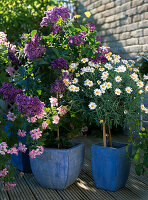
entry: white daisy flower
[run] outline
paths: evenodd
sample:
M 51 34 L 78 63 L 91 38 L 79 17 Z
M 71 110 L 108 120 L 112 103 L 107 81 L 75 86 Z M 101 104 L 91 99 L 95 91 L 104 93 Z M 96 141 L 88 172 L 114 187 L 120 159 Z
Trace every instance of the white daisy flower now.
M 119 55 L 113 54 L 112 56 L 115 58 L 120 59 L 121 57 Z
M 105 83 L 101 85 L 100 86 L 101 90 L 106 90 L 106 84 Z
M 144 110 L 147 115 L 148 113 L 148 109 L 144 108 L 146 109 Z
M 97 96 L 101 96 L 102 94 L 100 89 L 95 89 L 94 91 L 94 95 Z
M 121 94 L 121 90 L 118 88 L 116 88 L 115 93 L 116 95 L 120 95 Z
M 108 76 L 110 74 L 106 71 L 101 74 L 104 76 Z
M 107 90 L 108 89 L 112 88 L 112 83 L 111 82 L 107 82 L 106 85 Z
M 74 84 L 78 83 L 78 79 L 76 78 L 74 78 L 72 82 Z
M 143 76 L 144 80 L 148 80 L 148 75 L 145 75 Z
M 139 90 L 139 94 L 142 94 L 143 92 L 143 90 Z
M 90 68 L 90 72 L 94 73 L 95 69 L 94 68 Z
M 139 72 L 139 69 L 135 68 L 133 68 L 134 73 L 135 72 Z
M 88 65 L 86 68 L 86 72 L 90 72 L 90 68 L 91 69 Z
M 87 85 L 90 87 L 94 86 L 93 85 L 93 82 L 89 80 Z
M 67 87 L 70 83 L 69 80 L 70 79 L 63 79 L 63 81 Z
M 120 65 L 122 66 L 119 66 L 120 70 L 120 72 L 125 72 L 126 71 L 126 67 L 124 65 Z
M 71 85 L 68 87 L 69 91 L 74 92 L 75 89 L 75 85 Z
M 147 93 L 148 89 L 148 85 L 145 86 L 145 90 Z
M 81 70 L 80 75 L 82 75 L 86 72 L 82 71 Z
M 70 67 L 69 65 L 70 68 L 75 69 L 77 67 L 77 63 L 71 63 Z
M 121 69 L 118 67 L 119 68 L 115 68 L 114 71 L 119 73 L 120 71 L 121 73 Z
M 144 105 L 145 104 L 141 104 L 141 110 L 145 110 L 146 109 Z
M 89 61 L 88 64 L 89 66 L 93 67 L 94 66 L 94 62 L 93 61 Z
M 116 82 L 121 82 L 122 80 L 122 78 L 120 76 L 116 76 L 115 79 Z
M 99 80 L 97 80 L 97 84 L 100 85 L 101 83 L 101 81 Z
M 101 93 L 104 94 L 105 92 L 106 91 L 101 89 Z
M 78 77 L 81 75 L 78 73 L 75 74 L 77 78 Z
M 144 84 L 142 81 L 138 81 L 137 84 L 138 87 L 141 88 L 145 85 Z
M 106 79 L 107 81 L 108 76 L 101 76 L 101 79 L 105 81 Z
M 101 72 L 105 70 L 105 69 L 101 67 L 100 69 L 99 67 L 99 71 L 101 71 Z
M 79 90 L 79 87 L 75 87 L 74 90 L 75 92 L 79 92 L 80 88 Z
M 89 106 L 90 110 L 94 110 L 97 106 L 94 102 L 90 102 L 88 106 Z
M 135 73 L 131 74 L 130 77 L 134 80 L 136 78 L 138 78 L 138 75 Z
M 88 58 L 85 58 L 81 59 L 81 62 L 84 63 L 88 62 Z
M 112 59 L 110 55 L 106 55 L 106 57 L 110 62 Z
M 130 94 L 132 91 L 133 91 L 131 87 L 127 87 L 126 86 L 125 91 Z
M 89 79 L 88 79 L 84 81 L 84 84 L 85 86 L 88 85 Z
M 126 110 L 124 110 L 124 114 L 127 114 L 129 112 Z
M 98 64 L 94 64 L 94 67 L 97 68 L 101 65 Z
M 126 64 L 129 62 L 126 60 L 122 60 L 123 63 Z

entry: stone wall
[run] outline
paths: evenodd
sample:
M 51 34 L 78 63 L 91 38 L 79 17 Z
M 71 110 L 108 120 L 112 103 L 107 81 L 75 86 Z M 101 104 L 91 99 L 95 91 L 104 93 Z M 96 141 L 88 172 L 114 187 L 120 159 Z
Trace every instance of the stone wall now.
M 86 11 L 90 11 L 92 15 L 90 20 L 97 25 L 98 34 L 102 36 L 102 41 L 106 44 L 111 47 L 111 50 L 115 53 L 122 55 L 122 57 L 126 59 L 130 58 L 134 58 L 138 55 L 148 55 L 148 0 L 78 0 L 79 4 L 78 11 L 79 14 Z

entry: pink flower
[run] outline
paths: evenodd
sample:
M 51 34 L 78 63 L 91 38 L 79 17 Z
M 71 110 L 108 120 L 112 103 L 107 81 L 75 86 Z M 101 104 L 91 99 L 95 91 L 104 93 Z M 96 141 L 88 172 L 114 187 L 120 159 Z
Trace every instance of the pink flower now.
M 59 106 L 61 107 L 57 108 L 58 112 L 58 114 L 62 115 L 62 116 L 66 114 L 67 112 L 65 108 L 67 107 L 65 106 Z
M 25 145 L 24 143 L 24 145 L 21 143 L 19 143 L 19 145 L 18 150 L 24 153 L 25 153 L 27 149 Z
M 42 130 L 41 132 L 39 128 L 37 129 L 31 130 L 30 132 L 31 136 L 34 140 L 38 140 L 42 135 Z
M 14 70 L 13 67 L 8 66 L 5 71 L 11 76 L 15 75 L 14 74 Z
M 0 177 L 5 177 L 7 175 L 8 171 L 5 167 L 4 169 L 0 171 Z
M 45 129 L 46 129 L 48 125 L 46 121 L 42 123 L 42 128 Z
M 18 149 L 15 147 L 10 148 L 7 152 L 7 153 L 12 154 L 18 155 Z
M 7 151 L 8 146 L 7 146 L 6 142 L 2 142 L 1 144 L 0 142 L 0 153 L 1 155 L 5 155 L 5 154 Z
M 58 99 L 51 96 L 51 98 L 49 98 L 51 105 L 51 106 L 55 107 L 53 106 L 58 106 Z
M 6 191 L 12 190 L 16 185 L 16 183 L 10 184 L 12 183 L 7 182 L 9 183 L 5 184 L 5 186 L 3 190 Z
M 20 172 L 21 179 L 24 175 L 24 172 Z
M 58 115 L 54 115 L 52 118 L 53 120 L 53 124 L 58 124 L 60 119 Z
M 21 137 L 25 137 L 26 135 L 26 131 L 22 130 L 19 129 L 17 135 Z
M 44 148 L 41 146 L 37 146 L 37 149 L 35 150 L 33 150 L 29 152 L 29 156 L 33 159 L 36 158 L 37 155 L 41 155 L 44 151 Z
M 14 113 L 12 113 L 9 111 L 7 116 L 8 120 L 13 121 L 16 119 L 16 115 L 15 117 Z

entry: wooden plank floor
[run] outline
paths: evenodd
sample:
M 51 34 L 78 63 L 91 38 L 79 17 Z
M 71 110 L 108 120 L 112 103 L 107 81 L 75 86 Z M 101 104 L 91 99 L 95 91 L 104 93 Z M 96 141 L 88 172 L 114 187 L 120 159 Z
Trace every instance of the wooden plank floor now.
M 76 182 L 64 190 L 59 190 L 61 191 L 55 190 L 42 188 L 37 182 L 32 174 L 33 173 L 25 173 L 23 178 L 20 177 L 18 171 L 16 171 L 16 179 L 17 187 L 12 191 L 6 192 L 0 190 L 0 200 L 148 200 L 148 177 L 138 176 L 135 173 L 132 167 L 129 178 L 125 187 L 115 192 L 111 192 L 99 189 L 96 188 L 92 177 L 90 161 L 90 148 L 91 144 L 99 141 L 100 140 L 92 137 L 80 137 L 75 139 L 75 141 L 81 141 L 85 142 L 86 149 L 85 152 L 85 159 L 83 168 Z M 126 142 L 128 137 L 124 136 L 115 136 L 113 140 L 119 141 Z

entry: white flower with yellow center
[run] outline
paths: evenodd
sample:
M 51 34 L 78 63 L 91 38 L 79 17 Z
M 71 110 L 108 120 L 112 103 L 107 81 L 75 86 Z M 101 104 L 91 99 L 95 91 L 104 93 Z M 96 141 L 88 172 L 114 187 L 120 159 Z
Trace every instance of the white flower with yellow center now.
M 121 90 L 118 88 L 116 88 L 115 93 L 116 95 L 120 95 L 121 94 Z
M 101 71 L 101 72 L 105 70 L 105 69 L 101 67 L 100 69 L 99 67 L 99 71 Z
M 89 61 L 88 64 L 89 66 L 93 67 L 94 66 L 94 62 L 93 61 Z
M 74 92 L 75 89 L 75 85 L 71 85 L 68 87 L 69 91 Z
M 90 68 L 90 72 L 94 73 L 95 69 L 94 68 Z
M 107 63 L 104 65 L 106 69 L 107 68 L 109 70 L 111 70 L 113 68 L 111 64 L 109 63 Z
M 85 58 L 81 59 L 81 62 L 84 63 L 88 62 L 88 58 Z
M 104 94 L 105 92 L 106 91 L 101 89 L 101 93 Z
M 112 88 L 112 83 L 111 82 L 107 82 L 106 85 L 107 90 L 108 89 Z
M 100 85 L 101 83 L 101 81 L 99 80 L 97 80 L 97 84 Z
M 136 82 L 140 81 L 139 80 L 139 78 L 134 78 L 133 80 Z
M 78 83 L 78 79 L 76 78 L 74 78 L 72 82 L 74 84 Z
M 142 94 L 143 92 L 143 90 L 139 90 L 139 94 Z
M 127 87 L 126 86 L 125 91 L 130 94 L 132 91 L 133 91 L 131 87 Z
M 79 92 L 80 88 L 79 90 L 79 87 L 75 87 L 74 90 L 75 92 Z
M 105 83 L 101 85 L 100 86 L 101 90 L 106 90 L 106 84 Z
M 63 81 L 67 87 L 70 83 L 69 80 L 70 79 L 64 79 Z
M 110 61 L 114 64 L 116 64 L 116 60 L 112 60 Z
M 119 59 L 122 58 L 118 55 L 113 54 L 112 56 L 115 58 Z
M 104 76 L 108 76 L 110 74 L 106 71 L 101 74 Z
M 90 68 L 91 69 L 88 65 L 86 68 L 86 72 L 90 72 Z
M 118 63 L 120 63 L 120 60 L 117 58 L 115 58 L 115 62 Z
M 148 75 L 145 75 L 143 76 L 144 80 L 148 80 Z
M 94 91 L 94 95 L 97 96 L 101 96 L 102 94 L 100 89 L 95 89 Z
M 101 76 L 101 79 L 105 81 L 106 79 L 107 81 L 108 76 Z
M 78 77 L 81 75 L 78 73 L 75 74 L 77 78 Z
M 125 64 L 128 64 L 128 61 L 127 60 L 123 60 L 121 61 Z
M 147 93 L 148 89 L 148 85 L 145 86 L 145 90 Z
M 69 66 L 71 69 L 75 69 L 77 66 L 77 64 L 75 63 L 71 63 L 71 65 Z
M 84 67 L 80 69 L 83 71 L 86 72 L 86 68 Z
M 88 79 L 84 81 L 84 84 L 85 86 L 89 84 L 87 83 L 91 80 Z
M 133 60 L 129 60 L 129 62 L 132 62 L 130 63 L 135 64 L 135 61 Z
M 129 76 L 134 80 L 136 77 L 138 80 L 138 75 L 135 73 L 133 73 Z
M 112 54 L 112 52 L 108 52 L 107 55 L 111 56 Z
M 88 106 L 89 106 L 90 110 L 94 110 L 97 106 L 94 102 L 90 102 Z
M 129 69 L 131 66 L 130 64 L 126 64 L 126 65 Z
M 122 80 L 122 78 L 120 76 L 116 76 L 115 79 L 116 82 L 121 82 Z
M 142 81 L 138 81 L 137 84 L 138 87 L 141 88 L 145 85 L 144 84 Z
M 139 69 L 135 68 L 133 68 L 134 73 L 135 72 L 139 72 Z
M 120 70 L 120 72 L 125 72 L 126 71 L 126 67 L 124 65 L 120 65 L 122 66 L 119 66 Z
M 129 112 L 126 110 L 124 110 L 124 114 L 127 114 Z
M 141 110 L 145 110 L 146 109 L 144 105 L 145 104 L 141 104 Z
M 97 68 L 99 67 L 99 64 L 94 64 L 94 67 Z
M 115 68 L 114 71 L 119 73 L 120 71 L 121 73 L 121 69 L 118 67 L 119 68 Z
M 87 85 L 90 87 L 94 86 L 93 85 L 93 82 L 89 80 Z
M 80 75 L 82 75 L 86 72 L 82 71 L 81 70 Z
M 148 109 L 144 108 L 146 109 L 144 110 L 147 115 L 148 113 Z

